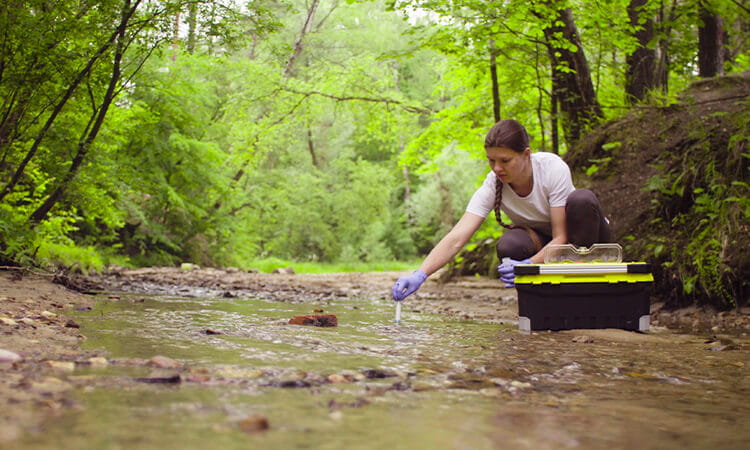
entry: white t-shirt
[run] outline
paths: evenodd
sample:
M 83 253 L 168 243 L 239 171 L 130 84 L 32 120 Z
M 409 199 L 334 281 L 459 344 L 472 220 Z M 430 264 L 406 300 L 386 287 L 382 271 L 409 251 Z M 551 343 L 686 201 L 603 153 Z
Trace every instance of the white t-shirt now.
M 554 207 L 565 206 L 568 195 L 575 190 L 569 168 L 565 162 L 556 154 L 544 152 L 531 153 L 531 158 L 534 182 L 531 193 L 524 197 L 519 196 L 506 182 L 503 187 L 501 208 L 515 225 L 530 227 L 548 235 L 552 235 L 550 209 Z M 496 182 L 496 175 L 490 170 L 482 185 L 473 195 L 465 211 L 485 218 L 494 209 Z

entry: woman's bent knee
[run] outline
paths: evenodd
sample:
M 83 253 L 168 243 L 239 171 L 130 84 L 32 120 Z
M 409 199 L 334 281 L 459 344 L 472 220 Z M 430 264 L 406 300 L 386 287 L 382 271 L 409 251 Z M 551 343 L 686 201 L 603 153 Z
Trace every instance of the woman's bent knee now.
M 535 251 L 534 243 L 529 236 L 527 231 L 520 228 L 506 230 L 498 240 L 496 248 L 498 258 L 501 259 L 505 257 L 509 257 L 516 260 L 522 260 L 530 257 L 534 255 Z

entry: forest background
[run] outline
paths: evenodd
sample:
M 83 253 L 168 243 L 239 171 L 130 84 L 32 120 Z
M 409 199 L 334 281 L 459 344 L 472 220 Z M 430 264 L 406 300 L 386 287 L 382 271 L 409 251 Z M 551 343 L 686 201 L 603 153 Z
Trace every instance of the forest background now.
M 484 133 L 500 118 L 514 118 L 528 126 L 534 150 L 568 154 L 594 127 L 646 106 L 669 107 L 693 80 L 743 72 L 750 67 L 750 10 L 737 0 L 490 1 L 468 0 L 341 1 L 337 0 L 176 1 L 144 0 L 38 0 L 0 4 L 0 255 L 1 263 L 84 271 L 100 270 L 108 265 L 137 266 L 191 263 L 215 267 L 268 268 L 308 262 L 338 264 L 337 268 L 410 268 L 457 220 L 487 172 L 483 146 Z M 718 303 L 736 304 L 744 285 L 741 277 L 747 268 L 721 262 L 722 239 L 705 231 L 717 204 L 733 222 L 719 225 L 746 231 L 749 216 L 747 131 L 733 136 L 724 152 L 739 149 L 740 176 L 700 187 L 675 176 L 650 180 L 653 191 L 662 196 L 690 196 L 701 224 L 693 237 L 704 243 L 702 258 L 719 263 L 710 271 L 681 272 L 682 296 L 693 297 L 717 282 L 727 288 Z M 637 256 L 669 269 L 680 257 L 657 239 L 639 247 Z M 581 177 L 593 176 L 608 163 L 605 159 L 586 160 L 574 168 Z M 503 231 L 489 219 L 476 236 L 476 243 L 497 238 Z

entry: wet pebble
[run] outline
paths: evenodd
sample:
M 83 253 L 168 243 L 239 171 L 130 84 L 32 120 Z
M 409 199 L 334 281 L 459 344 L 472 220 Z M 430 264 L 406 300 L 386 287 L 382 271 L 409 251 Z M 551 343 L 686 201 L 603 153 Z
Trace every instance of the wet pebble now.
M 311 383 L 305 380 L 280 380 L 272 383 L 272 385 L 276 387 L 285 388 L 305 388 L 313 386 Z
M 13 362 L 21 360 L 22 358 L 21 356 L 13 352 L 8 350 L 0 349 L 0 363 L 9 362 Z
M 352 402 L 341 402 L 334 399 L 331 399 L 328 404 L 329 410 L 334 411 L 339 410 L 345 408 L 359 408 L 363 406 L 367 405 L 371 402 L 365 398 L 361 397 Z
M 52 394 L 66 391 L 71 388 L 70 384 L 64 381 L 54 377 L 46 377 L 39 381 L 34 381 L 30 383 L 31 389 L 37 392 L 49 394 Z
M 314 315 L 305 315 L 295 316 L 290 319 L 288 324 L 322 327 L 335 327 L 338 325 L 337 316 L 333 314 L 316 314 Z
M 109 361 L 105 358 L 103 357 L 92 357 L 87 360 L 88 364 L 93 368 L 105 368 L 109 365 Z
M 222 367 L 215 371 L 213 375 L 217 377 L 226 378 L 238 379 L 249 378 L 251 379 L 258 378 L 264 375 L 264 371 L 256 369 L 251 369 L 232 367 Z
M 179 374 L 171 373 L 172 374 L 167 374 L 155 373 L 157 374 L 152 374 L 147 377 L 134 378 L 136 381 L 144 383 L 159 384 L 177 384 L 181 382 L 181 378 Z
M 347 383 L 351 382 L 351 380 L 341 374 L 332 374 L 327 377 L 327 378 L 330 383 Z
M 242 419 L 238 422 L 238 426 L 240 430 L 246 433 L 252 433 L 261 432 L 269 429 L 270 425 L 268 419 L 264 416 L 260 414 L 255 414 Z
M 36 327 L 38 324 L 36 321 L 30 318 L 26 317 L 23 318 L 18 321 L 26 325 L 36 328 Z
M 57 371 L 64 372 L 71 372 L 75 370 L 75 363 L 67 361 L 54 361 L 48 360 L 43 363 L 44 365 L 53 369 Z
M 170 358 L 158 355 L 151 358 L 150 363 L 153 366 L 159 368 L 178 368 L 183 366 L 183 364 Z
M 385 369 L 367 369 L 362 371 L 362 374 L 368 379 L 377 379 L 393 377 L 399 376 L 396 372 Z

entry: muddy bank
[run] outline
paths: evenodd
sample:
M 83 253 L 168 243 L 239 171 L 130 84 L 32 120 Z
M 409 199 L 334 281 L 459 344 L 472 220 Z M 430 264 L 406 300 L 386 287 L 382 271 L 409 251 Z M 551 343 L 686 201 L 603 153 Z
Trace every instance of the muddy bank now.
M 91 352 L 82 352 L 79 346 L 84 337 L 80 332 L 78 324 L 65 317 L 65 311 L 77 308 L 90 308 L 94 298 L 70 290 L 54 283 L 51 275 L 12 270 L 0 272 L 0 350 L 4 350 L 0 356 L 0 443 L 18 438 L 23 432 L 37 430 L 45 419 L 75 406 L 68 395 L 74 386 L 65 381 L 63 376 L 76 361 L 83 362 L 97 355 Z
M 13 440 L 27 432 L 39 431 L 47 418 L 78 407 L 72 399 L 74 384 L 66 377 L 74 368 L 93 364 L 97 357 L 108 356 L 96 351 L 81 351 L 80 344 L 86 339 L 78 325 L 65 312 L 90 308 L 96 299 L 118 300 L 117 292 L 153 293 L 189 297 L 253 298 L 275 301 L 325 306 L 339 298 L 356 297 L 377 300 L 389 300 L 392 283 L 404 272 L 333 274 L 265 274 L 213 269 L 146 268 L 134 270 L 118 270 L 96 276 L 67 278 L 61 281 L 82 291 L 77 292 L 54 283 L 51 275 L 14 271 L 0 271 L 0 349 L 18 357 L 4 356 L 6 362 L 0 362 L 0 442 Z M 441 285 L 430 278 L 419 292 L 404 301 L 404 314 L 425 312 L 492 323 L 517 324 L 517 299 L 515 289 L 503 289 L 495 279 L 465 277 Z M 750 311 L 744 310 L 719 313 L 697 308 L 667 311 L 657 303 L 653 306 L 652 321 L 654 328 L 669 326 L 690 330 L 694 333 L 746 333 L 750 325 Z

